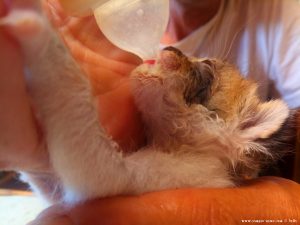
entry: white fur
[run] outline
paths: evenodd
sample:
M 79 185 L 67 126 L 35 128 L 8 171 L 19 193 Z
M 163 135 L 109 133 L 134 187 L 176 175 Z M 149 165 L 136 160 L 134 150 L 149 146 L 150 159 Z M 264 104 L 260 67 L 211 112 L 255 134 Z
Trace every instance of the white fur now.
M 178 114 L 174 115 L 168 109 L 178 106 L 170 96 L 162 97 L 164 93 L 158 80 L 157 86 L 151 83 L 154 90 L 148 89 L 140 90 L 136 89 L 136 101 L 148 126 L 152 142 L 144 149 L 126 156 L 119 152 L 117 144 L 109 137 L 99 123 L 97 109 L 94 102 L 89 81 L 72 58 L 56 34 L 52 30 L 47 22 L 43 20 L 43 29 L 35 34 L 35 45 L 29 44 L 26 37 L 18 36 L 27 58 L 28 65 L 32 75 L 30 89 L 38 114 L 39 119 L 43 127 L 52 165 L 63 185 L 65 194 L 64 199 L 68 202 L 75 202 L 97 197 L 101 197 L 122 194 L 134 194 L 171 188 L 194 187 L 225 187 L 234 185 L 229 174 L 229 166 L 239 160 L 249 146 L 254 145 L 253 140 L 258 137 L 265 137 L 270 134 L 264 130 L 276 130 L 287 116 L 287 107 L 280 102 L 274 102 L 277 109 L 273 110 L 273 103 L 267 103 L 261 107 L 261 111 L 256 115 L 258 123 L 245 131 L 241 131 L 238 126 L 241 121 L 233 121 L 230 126 L 202 106 L 192 106 L 189 112 L 184 107 L 176 109 Z M 37 57 L 35 46 L 43 46 Z M 257 151 L 263 151 L 262 146 L 257 146 Z M 157 96 L 149 95 L 150 91 Z M 35 14 L 33 18 L 42 16 Z

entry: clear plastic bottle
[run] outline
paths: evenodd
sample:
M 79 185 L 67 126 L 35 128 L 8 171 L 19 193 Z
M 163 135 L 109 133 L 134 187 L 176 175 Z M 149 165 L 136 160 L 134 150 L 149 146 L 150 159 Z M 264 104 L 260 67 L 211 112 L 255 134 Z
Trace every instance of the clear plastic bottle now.
M 81 8 L 81 14 L 86 14 L 87 9 L 91 9 L 95 16 L 98 25 L 105 36 L 115 45 L 124 50 L 134 53 L 144 60 L 151 59 L 155 57 L 159 49 L 159 44 L 168 22 L 169 14 L 169 0 L 92 0 L 88 0 L 84 1 L 73 1 L 73 7 Z

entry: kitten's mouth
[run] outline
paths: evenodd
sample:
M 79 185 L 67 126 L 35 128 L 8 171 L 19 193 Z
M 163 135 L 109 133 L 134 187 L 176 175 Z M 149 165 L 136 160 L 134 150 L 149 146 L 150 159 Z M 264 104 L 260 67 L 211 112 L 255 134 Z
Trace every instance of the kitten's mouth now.
M 148 66 L 162 65 L 165 69 L 170 70 L 177 70 L 180 66 L 182 63 L 182 61 L 185 57 L 181 51 L 175 48 L 170 46 L 171 47 L 167 47 L 162 50 L 156 59 L 149 59 L 142 62 Z
M 156 61 L 155 59 L 151 59 L 149 60 L 145 60 L 144 63 L 149 65 L 153 65 L 157 62 Z

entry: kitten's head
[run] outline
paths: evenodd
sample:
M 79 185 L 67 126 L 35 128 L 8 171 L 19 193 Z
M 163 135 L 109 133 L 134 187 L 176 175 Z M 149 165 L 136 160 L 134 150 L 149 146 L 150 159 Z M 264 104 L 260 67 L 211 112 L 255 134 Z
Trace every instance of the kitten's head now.
M 166 139 L 165 135 L 171 132 L 174 139 L 181 140 L 177 134 L 181 134 L 188 139 L 187 133 L 194 134 L 200 130 L 194 131 L 192 129 L 203 126 L 203 120 L 194 118 L 201 114 L 205 113 L 216 116 L 208 120 L 217 120 L 212 127 L 204 127 L 210 132 L 219 126 L 218 121 L 222 120 L 222 128 L 224 132 L 237 134 L 237 136 L 232 135 L 228 148 L 234 149 L 226 152 L 228 158 L 232 158 L 234 162 L 243 173 L 250 166 L 250 170 L 256 170 L 261 162 L 267 158 L 271 158 L 275 155 L 280 153 L 276 147 L 277 143 L 283 151 L 285 147 L 282 143 L 292 144 L 293 136 L 289 134 L 295 131 L 290 126 L 294 123 L 286 123 L 289 116 L 289 109 L 283 101 L 277 100 L 266 102 L 260 101 L 257 94 L 257 84 L 242 77 L 237 69 L 226 63 L 215 59 L 203 59 L 189 58 L 173 47 L 166 47 L 155 61 L 146 62 L 137 68 L 132 75 L 134 87 L 134 94 L 137 105 L 146 122 L 146 126 L 151 127 L 151 132 L 158 134 L 157 138 L 162 140 Z M 289 124 L 288 128 L 282 124 Z M 176 129 L 181 131 L 175 133 Z M 283 137 L 281 129 L 284 133 Z
M 227 123 L 239 120 L 240 126 L 245 129 L 256 123 L 262 122 L 261 119 L 265 122 L 270 121 L 275 127 L 270 130 L 270 133 L 274 132 L 287 116 L 289 112 L 287 106 L 281 101 L 273 101 L 266 103 L 262 103 L 259 99 L 257 93 L 257 84 L 242 77 L 237 69 L 222 61 L 215 59 L 203 58 L 205 59 L 189 58 L 174 47 L 167 47 L 161 53 L 159 57 L 156 61 L 146 62 L 140 66 L 134 71 L 132 76 L 134 81 L 134 91 L 137 104 L 141 111 L 146 114 L 151 111 L 157 110 L 161 115 L 167 107 L 171 106 L 175 109 L 181 108 L 188 111 L 197 110 L 197 106 L 204 107 L 210 111 L 214 112 Z M 257 135 L 260 137 L 268 136 L 269 134 Z
M 214 77 L 214 72 L 212 71 L 212 67 L 208 66 L 209 62 L 197 63 L 190 60 L 178 50 L 172 47 L 168 47 L 163 50 L 157 60 L 147 61 L 136 69 L 133 73 L 133 78 L 138 82 L 135 82 L 135 90 L 142 95 L 152 93 L 159 98 L 154 99 L 159 101 L 162 97 L 163 98 L 172 100 L 180 105 L 184 105 L 188 106 L 194 103 L 202 104 L 208 100 Z

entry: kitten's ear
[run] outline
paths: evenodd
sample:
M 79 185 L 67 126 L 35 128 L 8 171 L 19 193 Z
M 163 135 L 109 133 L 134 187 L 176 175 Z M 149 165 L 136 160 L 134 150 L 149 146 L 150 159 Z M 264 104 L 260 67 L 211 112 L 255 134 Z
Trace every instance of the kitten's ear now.
M 240 128 L 242 133 L 242 137 L 248 140 L 264 139 L 269 137 L 279 129 L 282 125 L 289 115 L 289 110 L 287 106 L 283 101 L 279 100 L 274 100 L 258 105 L 256 109 L 251 112 L 244 120 Z

